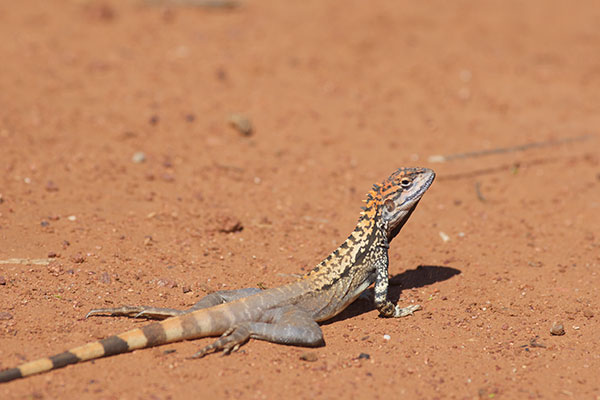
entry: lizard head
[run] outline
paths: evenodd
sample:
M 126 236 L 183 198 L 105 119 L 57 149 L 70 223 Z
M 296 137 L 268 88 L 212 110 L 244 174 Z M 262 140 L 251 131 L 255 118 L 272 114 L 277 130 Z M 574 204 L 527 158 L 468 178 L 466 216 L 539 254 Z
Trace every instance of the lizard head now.
M 435 177 L 435 172 L 427 168 L 401 168 L 396 171 L 379 185 L 374 185 L 367 197 L 367 210 L 370 208 L 377 213 L 382 227 L 386 234 L 389 242 L 396 236 L 415 208 L 422 196 L 432 183 Z

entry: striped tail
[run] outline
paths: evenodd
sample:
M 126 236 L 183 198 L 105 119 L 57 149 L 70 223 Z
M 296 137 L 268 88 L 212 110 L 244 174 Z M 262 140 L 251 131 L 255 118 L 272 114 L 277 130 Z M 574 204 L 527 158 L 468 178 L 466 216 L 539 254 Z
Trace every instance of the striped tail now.
M 6 382 L 88 360 L 115 355 L 139 349 L 178 341 L 222 334 L 228 327 L 230 323 L 229 319 L 220 312 L 223 309 L 219 306 L 209 309 L 203 309 L 150 324 L 142 328 L 135 329 L 98 341 L 89 343 L 50 357 L 40 359 L 23 364 L 15 368 L 0 371 L 0 382 Z

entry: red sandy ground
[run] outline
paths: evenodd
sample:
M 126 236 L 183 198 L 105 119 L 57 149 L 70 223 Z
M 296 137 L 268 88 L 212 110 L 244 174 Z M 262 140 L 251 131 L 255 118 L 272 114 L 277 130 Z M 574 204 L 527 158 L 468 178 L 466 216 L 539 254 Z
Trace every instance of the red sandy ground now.
M 381 319 L 368 301 L 360 300 L 333 322 L 322 325 L 327 346 L 313 350 L 252 341 L 230 357 L 186 358 L 213 339 L 173 344 L 81 364 L 0 386 L 1 399 L 358 398 L 505 399 L 526 398 L 600 399 L 600 143 L 600 9 L 596 2 L 512 1 L 247 1 L 231 11 L 148 4 L 141 1 L 28 0 L 0 2 L 0 260 L 56 257 L 49 265 L 0 263 L 0 369 L 54 353 L 146 323 L 124 318 L 82 318 L 91 307 L 144 304 L 186 308 L 210 291 L 227 288 L 281 285 L 311 268 L 337 246 L 353 228 L 364 192 L 399 166 L 432 166 L 439 176 L 391 249 L 392 299 L 423 304 L 423 311 L 402 320 Z M 427 157 L 587 135 L 588 139 L 540 148 L 434 164 Z M 228 125 L 228 116 L 238 111 L 251 118 L 254 133 L 247 138 Z M 564 324 L 565 336 L 550 336 L 554 321 Z M 134 164 L 131 156 L 144 151 L 147 162 Z M 318 358 L 312 363 L 299 358 L 309 350 Z

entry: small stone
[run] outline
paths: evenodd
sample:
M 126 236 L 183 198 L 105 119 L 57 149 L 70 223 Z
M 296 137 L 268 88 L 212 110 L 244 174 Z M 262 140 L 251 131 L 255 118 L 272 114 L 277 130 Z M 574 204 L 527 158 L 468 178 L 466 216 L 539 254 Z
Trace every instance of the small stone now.
M 98 278 L 101 283 L 106 284 L 110 284 L 111 282 L 111 278 L 108 272 L 103 272 Z
M 134 153 L 132 157 L 132 161 L 135 163 L 142 163 L 146 161 L 146 157 L 145 153 L 141 151 L 138 151 Z
M 40 223 L 41 226 L 43 227 L 47 227 L 51 224 L 48 221 L 44 220 L 43 219 Z
M 553 335 L 557 336 L 561 336 L 565 334 L 565 332 L 563 324 L 559 322 L 555 322 L 552 326 L 550 330 L 550 333 Z
M 443 242 L 448 242 L 450 239 L 450 237 L 445 233 L 441 231 L 440 230 L 439 235 L 441 238 Z
M 0 285 L 6 285 L 7 282 L 5 277 L 4 276 L 0 276 Z
M 0 204 L 4 203 L 4 199 L 2 194 L 0 192 Z
M 73 263 L 80 264 L 84 262 L 85 262 L 85 257 L 80 253 L 78 253 L 70 258 Z
M 157 281 L 157 286 L 162 287 L 170 288 L 174 288 L 177 287 L 177 283 L 176 282 L 165 278 L 162 278 Z
M 383 339 L 387 341 L 391 340 L 391 336 L 387 334 L 384 334 L 383 337 Z
M 155 126 L 159 123 L 160 119 L 158 116 L 159 115 L 152 115 L 149 120 L 150 125 Z
M 7 312 L 0 312 L 0 320 L 9 320 L 13 318 L 12 314 L 11 314 Z
M 300 359 L 304 361 L 310 362 L 314 362 L 318 360 L 318 357 L 316 353 L 314 352 L 306 352 L 301 355 L 300 354 Z
M 360 353 L 358 357 L 359 360 L 363 360 L 362 359 L 366 360 L 370 359 L 370 355 L 366 353 Z
M 182 288 L 182 292 L 185 293 L 183 294 L 191 292 L 192 290 L 190 286 L 183 286 Z
M 217 227 L 218 225 L 217 231 L 224 233 L 231 233 L 238 232 L 243 230 L 243 226 L 240 220 L 232 216 L 226 215 L 222 215 L 217 218 Z
M 245 116 L 241 114 L 236 113 L 230 115 L 228 120 L 231 126 L 235 128 L 238 132 L 245 136 L 250 136 L 253 132 L 253 128 L 250 120 Z
M 57 258 L 58 256 L 58 254 L 54 252 L 49 252 L 47 256 L 49 258 Z
M 583 311 L 583 315 L 587 318 L 588 318 L 588 319 L 593 317 L 594 315 L 593 311 L 592 310 L 588 308 Z
M 72 222 L 75 221 L 76 221 L 77 217 L 75 215 L 71 215 L 67 217 L 68 220 Z
M 46 191 L 50 192 L 54 192 L 59 190 L 58 186 L 51 180 L 48 180 L 45 186 Z

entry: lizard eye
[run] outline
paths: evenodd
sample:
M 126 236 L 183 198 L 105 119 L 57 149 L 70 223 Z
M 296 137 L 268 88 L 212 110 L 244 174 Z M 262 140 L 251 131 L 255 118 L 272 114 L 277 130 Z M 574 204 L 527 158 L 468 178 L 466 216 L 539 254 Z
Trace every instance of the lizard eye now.
M 400 182 L 401 187 L 406 188 L 410 187 L 412 183 L 412 180 L 408 178 L 402 178 Z
M 390 199 L 386 199 L 383 203 L 386 208 L 388 212 L 392 212 L 395 208 L 395 203 L 394 201 Z

